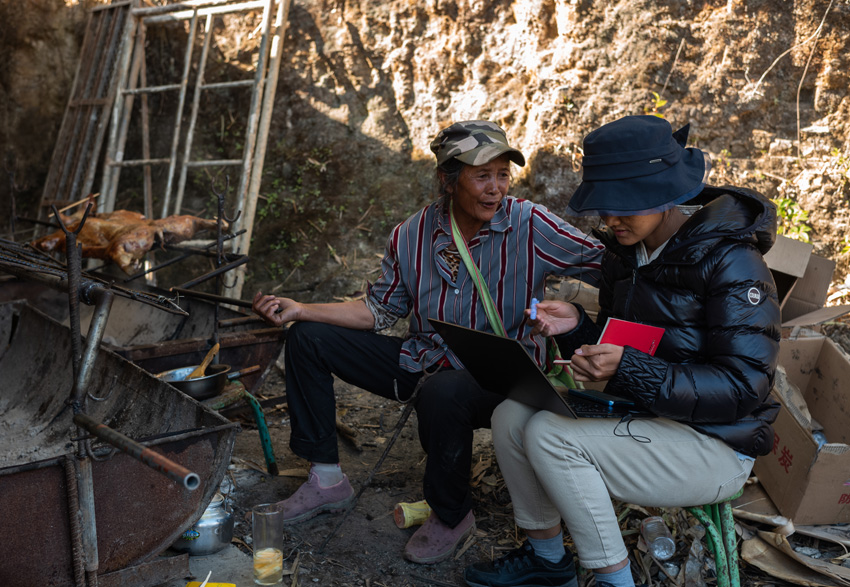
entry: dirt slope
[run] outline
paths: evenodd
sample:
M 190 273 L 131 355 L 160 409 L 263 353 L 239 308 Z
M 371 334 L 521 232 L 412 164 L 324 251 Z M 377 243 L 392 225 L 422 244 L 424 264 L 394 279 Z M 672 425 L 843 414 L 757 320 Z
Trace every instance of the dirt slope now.
M 324 299 L 360 290 L 390 227 L 431 198 L 432 159 L 427 144 L 439 128 L 457 119 L 488 118 L 501 123 L 530 162 L 516 172 L 514 194 L 539 201 L 560 212 L 580 179 L 575 172 L 582 136 L 595 127 L 623 115 L 657 112 L 676 126 L 691 123 L 691 142 L 711 153 L 714 163 L 712 182 L 746 185 L 787 201 L 788 215 L 797 207 L 809 212 L 810 235 L 819 253 L 836 259 L 838 282 L 848 273 L 847 235 L 850 101 L 848 94 L 850 7 L 846 1 L 803 0 L 790 4 L 782 0 L 689 2 L 556 0 L 387 2 L 298 0 L 291 7 L 254 242 L 249 289 L 285 283 L 283 289 Z M 49 163 L 51 139 L 58 130 L 82 32 L 86 5 L 47 0 L 25 9 L 14 3 L 2 6 L 0 46 L 6 58 L 0 71 L 1 139 L 19 210 L 34 210 Z M 209 114 L 196 136 L 197 151 L 210 157 L 239 156 L 245 99 L 229 95 L 209 99 Z M 231 79 L 243 68 L 255 39 L 241 32 L 246 20 L 232 18 L 221 25 L 208 80 Z M 182 27 L 149 38 L 149 84 L 154 85 L 181 70 Z M 200 176 L 189 189 L 187 210 L 203 213 L 212 210 L 209 177 Z M 154 103 L 154 145 L 166 145 L 174 103 Z M 139 189 L 127 181 L 117 205 L 139 209 Z M 0 181 L 3 212 L 8 212 L 10 181 Z
M 580 179 L 576 172 L 582 137 L 596 126 L 628 114 L 658 113 L 677 126 L 691 123 L 691 142 L 709 152 L 715 164 L 711 182 L 744 185 L 786 201 L 787 217 L 797 208 L 809 212 L 810 235 L 818 253 L 836 260 L 838 283 L 850 272 L 848 177 L 850 166 L 850 4 L 845 0 L 711 0 L 707 1 L 475 0 L 294 0 L 290 13 L 245 296 L 260 288 L 311 300 L 339 299 L 362 291 L 375 269 L 389 228 L 430 200 L 433 163 L 427 144 L 440 128 L 458 119 L 487 118 L 501 123 L 528 158 L 528 166 L 516 170 L 513 192 L 561 212 Z M 0 145 L 5 166 L 0 171 L 0 218 L 9 219 L 13 194 L 18 213 L 34 216 L 73 79 L 89 1 L 0 2 Z M 388 514 L 395 501 L 418 499 L 423 458 L 410 423 L 390 461 L 334 543 L 335 555 L 320 556 L 313 552 L 337 523 L 330 517 L 314 520 L 290 535 L 291 545 L 303 549 L 302 582 L 341 585 L 399 585 L 415 583 L 458 584 L 463 566 L 513 545 L 507 497 L 497 478 L 486 434 L 482 436 L 476 491 L 480 512 L 478 542 L 458 559 L 437 568 L 419 568 L 400 561 L 399 554 L 410 532 L 395 529 Z M 341 404 L 350 406 L 343 419 L 360 428 L 365 452 L 343 449 L 344 464 L 356 482 L 364 480 L 389 436 L 399 410 L 345 388 Z M 246 108 L 243 96 L 210 97 L 196 140 L 199 153 L 214 158 L 238 157 Z M 221 25 L 207 81 L 225 81 L 245 70 L 253 22 L 233 18 Z M 149 36 L 149 85 L 168 82 L 179 70 L 186 28 L 176 27 L 168 33 Z M 242 471 L 242 507 L 293 491 L 301 479 L 285 476 L 269 482 L 249 467 Z M 174 118 L 174 101 L 152 102 L 154 156 L 162 156 Z M 210 212 L 210 178 L 202 175 L 190 185 L 186 210 L 204 214 Z M 269 420 L 284 468 L 304 467 L 288 453 L 285 411 Z M 240 437 L 239 457 L 262 461 L 250 426 Z M 139 184 L 125 184 L 117 206 L 140 211 Z M 279 382 L 266 392 L 282 393 Z

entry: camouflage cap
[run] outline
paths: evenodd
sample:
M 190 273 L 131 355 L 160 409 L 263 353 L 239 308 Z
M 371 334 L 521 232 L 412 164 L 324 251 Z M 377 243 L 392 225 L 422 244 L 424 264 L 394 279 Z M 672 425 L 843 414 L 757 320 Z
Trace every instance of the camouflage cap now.
M 509 159 L 521 167 L 525 165 L 525 159 L 522 153 L 509 145 L 505 131 L 497 124 L 487 121 L 478 120 L 458 122 L 440 131 L 436 137 L 431 143 L 430 148 L 436 155 L 438 165 L 442 165 L 450 159 L 454 158 L 468 165 L 483 165 L 503 154 L 507 154 Z

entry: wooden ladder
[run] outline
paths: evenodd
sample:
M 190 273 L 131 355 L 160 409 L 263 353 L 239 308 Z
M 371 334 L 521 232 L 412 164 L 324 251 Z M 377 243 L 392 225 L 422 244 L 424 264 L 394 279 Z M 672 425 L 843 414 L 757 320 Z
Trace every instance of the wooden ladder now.
M 240 176 L 237 194 L 237 210 L 245 209 L 251 177 L 262 171 L 262 160 L 255 156 L 259 136 L 266 140 L 270 111 L 260 109 L 273 98 L 280 58 L 269 60 L 270 37 L 272 33 L 272 11 L 277 3 L 274 35 L 279 44 L 284 31 L 284 14 L 288 9 L 289 1 L 258 0 L 225 4 L 222 0 L 208 0 L 153 7 L 136 7 L 131 10 L 132 23 L 121 55 L 118 96 L 113 105 L 110 132 L 100 190 L 99 211 L 110 211 L 114 208 L 121 170 L 125 167 L 144 166 L 145 214 L 153 216 L 150 180 L 150 165 L 168 165 L 168 172 L 160 217 L 181 213 L 189 168 L 197 167 L 238 167 Z M 240 159 L 209 160 L 192 158 L 192 149 L 202 91 L 235 87 L 251 88 L 251 100 L 243 151 Z M 205 83 L 204 77 L 213 31 L 214 18 L 218 15 L 256 10 L 263 9 L 262 32 L 253 78 L 215 83 Z M 190 35 L 185 51 L 181 83 L 148 87 L 145 82 L 145 40 L 147 27 L 162 23 L 172 23 L 181 20 L 190 20 Z M 179 92 L 178 104 L 174 122 L 170 153 L 167 157 L 150 158 L 149 117 L 146 105 L 147 96 L 160 92 Z M 131 160 L 123 156 L 135 96 L 141 96 L 142 158 Z M 193 79 L 192 62 L 195 43 L 201 19 L 203 23 L 201 55 Z M 183 134 L 183 120 L 190 86 L 194 87 L 189 114 L 188 129 Z M 174 191 L 175 177 L 177 181 L 176 195 Z M 275 84 L 267 83 L 274 76 Z

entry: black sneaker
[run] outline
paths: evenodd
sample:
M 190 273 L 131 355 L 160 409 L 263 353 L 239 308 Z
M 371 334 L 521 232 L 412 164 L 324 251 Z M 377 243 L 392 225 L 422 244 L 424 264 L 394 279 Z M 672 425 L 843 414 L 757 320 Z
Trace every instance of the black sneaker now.
M 467 584 L 474 587 L 577 587 L 576 572 L 572 554 L 568 549 L 560 562 L 552 563 L 536 556 L 531 545 L 526 541 L 521 547 L 492 562 L 475 563 L 465 569 L 464 578 Z

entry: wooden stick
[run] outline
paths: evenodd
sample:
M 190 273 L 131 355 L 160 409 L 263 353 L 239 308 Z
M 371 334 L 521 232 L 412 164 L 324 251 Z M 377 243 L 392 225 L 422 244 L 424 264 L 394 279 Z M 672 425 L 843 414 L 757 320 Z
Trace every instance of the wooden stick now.
M 61 213 L 63 213 L 71 208 L 78 206 L 88 201 L 88 200 L 97 198 L 100 194 L 96 192 L 95 194 L 91 194 L 58 210 Z

